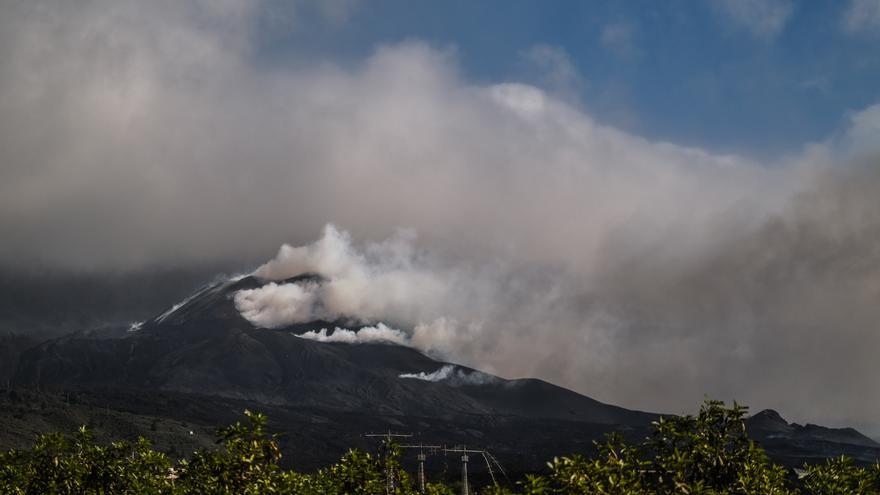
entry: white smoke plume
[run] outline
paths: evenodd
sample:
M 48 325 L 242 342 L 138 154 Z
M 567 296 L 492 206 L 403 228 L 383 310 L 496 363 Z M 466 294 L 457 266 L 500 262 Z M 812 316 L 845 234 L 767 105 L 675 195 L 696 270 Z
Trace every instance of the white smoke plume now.
M 278 285 L 271 284 L 262 288 L 240 292 L 235 301 L 245 317 L 257 325 L 270 328 L 319 319 L 332 320 L 347 318 L 362 322 L 381 320 L 406 321 L 429 316 L 432 309 L 437 307 L 437 301 L 447 301 L 455 273 L 446 273 L 436 270 L 430 259 L 415 250 L 413 243 L 415 234 L 411 231 L 400 231 L 385 242 L 369 244 L 360 249 L 353 244 L 349 234 L 327 224 L 319 241 L 299 248 L 283 245 L 274 259 L 254 271 L 255 276 L 278 281 L 305 274 L 317 274 L 326 279 L 326 283 L 303 286 L 291 283 Z M 273 311 L 273 307 L 294 306 L 296 311 Z
M 498 378 L 488 374 L 476 371 L 468 372 L 461 369 L 453 365 L 446 365 L 433 372 L 429 372 L 407 373 L 399 375 L 399 378 L 408 379 L 415 379 L 432 382 L 446 382 L 453 386 L 468 385 L 484 385 L 498 382 Z
M 305 274 L 318 274 L 324 281 L 319 283 L 314 281 L 281 283 L 271 282 L 259 288 L 238 291 L 235 296 L 235 304 L 244 317 L 258 327 L 273 328 L 317 320 L 351 320 L 357 322 L 388 321 L 406 325 L 410 328 L 464 310 L 466 297 L 474 295 L 475 283 L 467 280 L 460 268 L 444 267 L 414 248 L 415 234 L 411 231 L 403 231 L 383 242 L 356 246 L 348 233 L 327 224 L 320 239 L 312 244 L 300 247 L 283 246 L 275 258 L 257 269 L 252 275 L 271 280 L 279 281 Z M 420 334 L 436 333 L 443 330 L 435 325 L 423 329 Z M 440 325 L 449 327 L 444 320 L 438 320 Z
M 416 379 L 425 381 L 436 382 L 444 380 L 450 377 L 454 371 L 454 365 L 445 365 L 432 373 L 424 372 L 400 374 L 398 378 L 405 378 Z
M 273 282 L 258 288 L 238 291 L 233 298 L 236 307 L 243 317 L 258 327 L 265 328 L 277 328 L 296 323 L 306 322 L 320 319 L 324 319 L 315 307 L 319 297 L 317 284 L 313 283 L 301 284 L 297 283 L 277 284 Z
M 477 339 L 482 330 L 481 320 L 490 317 L 493 303 L 504 296 L 499 292 L 504 274 L 497 269 L 463 270 L 461 266 L 448 266 L 415 248 L 415 232 L 403 231 L 383 242 L 357 246 L 348 233 L 327 224 L 320 239 L 306 246 L 282 246 L 277 256 L 254 271 L 252 275 L 273 281 L 259 288 L 240 290 L 234 296 L 235 305 L 244 318 L 260 328 L 276 328 L 319 320 L 361 323 L 390 322 L 407 330 L 406 335 L 379 323 L 381 331 L 403 335 L 406 340 L 394 339 L 434 356 L 451 359 L 465 357 L 458 351 Z M 364 328 L 356 335 L 347 329 L 328 335 L 308 331 L 303 337 L 328 342 L 357 342 L 361 331 L 369 335 L 376 329 Z M 317 275 L 324 281 L 275 282 L 307 274 Z
M 361 344 L 368 343 L 387 343 L 410 346 L 408 335 L 398 330 L 394 329 L 380 323 L 372 327 L 365 327 L 355 331 L 337 327 L 333 332 L 328 335 L 328 329 L 322 329 L 318 331 L 308 331 L 297 336 L 304 339 L 313 340 L 320 342 L 329 343 Z

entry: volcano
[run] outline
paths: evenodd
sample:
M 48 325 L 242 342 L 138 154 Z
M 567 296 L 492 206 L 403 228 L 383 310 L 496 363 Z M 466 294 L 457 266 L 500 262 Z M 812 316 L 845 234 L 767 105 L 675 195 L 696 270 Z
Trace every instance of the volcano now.
M 367 341 L 340 338 L 376 324 L 348 319 L 308 321 L 278 328 L 257 328 L 236 307 L 236 293 L 275 283 L 252 275 L 209 283 L 179 303 L 119 335 L 74 334 L 37 343 L 14 338 L 2 341 L 3 379 L 9 384 L 0 404 L 6 430 L 0 440 L 6 448 L 27 442 L 35 431 L 57 429 L 70 431 L 77 419 L 108 435 L 158 437 L 158 446 L 179 452 L 208 441 L 212 428 L 235 420 L 244 408 L 267 412 L 273 428 L 282 432 L 282 447 L 299 467 L 309 469 L 329 464 L 350 447 L 371 448 L 366 432 L 393 431 L 412 434 L 429 443 L 465 444 L 490 450 L 514 472 L 541 469 L 545 460 L 557 455 L 591 451 L 593 441 L 614 430 L 634 439 L 643 438 L 657 414 L 616 407 L 538 379 L 506 379 L 433 357 L 393 339 L 374 338 Z M 770 454 L 791 465 L 844 453 L 869 463 L 880 456 L 880 445 L 853 430 L 791 425 L 770 410 L 749 419 L 756 438 L 769 448 Z M 305 273 L 282 283 L 321 286 L 323 277 Z

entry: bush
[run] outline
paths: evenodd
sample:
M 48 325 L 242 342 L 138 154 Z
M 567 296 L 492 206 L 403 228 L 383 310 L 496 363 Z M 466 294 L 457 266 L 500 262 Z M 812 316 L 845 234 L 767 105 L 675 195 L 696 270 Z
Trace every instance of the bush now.
M 19 494 L 73 494 L 90 493 L 139 494 L 170 493 L 172 486 L 167 476 L 172 465 L 164 454 L 152 450 L 148 441 L 142 438 L 135 442 L 114 442 L 105 447 L 96 445 L 89 430 L 83 426 L 74 438 L 69 439 L 59 434 L 40 435 L 31 451 L 12 450 L 0 455 L 0 493 Z

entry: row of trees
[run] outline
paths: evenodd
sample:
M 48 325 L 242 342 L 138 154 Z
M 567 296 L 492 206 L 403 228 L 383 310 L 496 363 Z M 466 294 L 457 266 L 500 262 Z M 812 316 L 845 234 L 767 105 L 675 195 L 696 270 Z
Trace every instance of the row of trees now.
M 221 449 L 197 451 L 185 460 L 176 461 L 152 449 L 147 439 L 98 445 L 85 427 L 72 437 L 52 433 L 39 437 L 31 450 L 11 450 L 0 454 L 0 494 L 212 494 L 385 495 L 387 471 L 395 472 L 395 495 L 417 494 L 411 478 L 399 467 L 399 451 L 392 446 L 382 459 L 360 450 L 350 450 L 336 464 L 314 473 L 302 473 L 280 467 L 281 453 L 275 437 L 266 430 L 267 418 L 262 414 L 245 411 L 245 420 L 218 431 Z M 880 464 L 861 468 L 847 458 L 832 459 L 823 464 L 805 467 L 807 473 L 799 479 L 794 473 L 770 461 L 763 450 L 747 437 L 744 420 L 747 409 L 735 404 L 730 408 L 717 401 L 706 401 L 696 416 L 671 417 L 655 422 L 651 437 L 635 445 L 613 434 L 597 446 L 597 454 L 590 457 L 579 455 L 552 459 L 545 474 L 529 475 L 514 486 L 488 486 L 478 493 L 493 494 L 752 494 L 756 495 L 809 494 L 880 494 Z M 428 484 L 426 492 L 437 495 L 457 493 L 450 485 Z

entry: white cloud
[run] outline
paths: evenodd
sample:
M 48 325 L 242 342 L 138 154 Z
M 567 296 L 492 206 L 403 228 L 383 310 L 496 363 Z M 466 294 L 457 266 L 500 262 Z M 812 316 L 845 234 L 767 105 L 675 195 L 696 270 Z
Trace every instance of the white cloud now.
M 838 144 L 838 151 L 842 156 L 857 157 L 865 157 L 880 151 L 880 115 L 880 104 L 876 104 L 869 107 L 853 113 L 850 117 L 849 125 Z
M 555 94 L 571 101 L 578 101 L 580 92 L 586 86 L 586 82 L 578 71 L 567 52 L 561 47 L 544 44 L 537 44 L 520 53 L 520 57 L 529 66 L 530 70 L 539 74 L 538 80 Z
M 843 15 L 843 21 L 845 29 L 852 34 L 864 34 L 876 36 L 880 30 L 880 0 L 851 0 Z
M 775 38 L 783 31 L 793 11 L 793 3 L 789 0 L 713 0 L 715 6 L 734 25 L 747 30 L 756 38 L 767 40 Z
M 638 52 L 634 38 L 634 28 L 631 23 L 623 22 L 618 22 L 604 26 L 600 35 L 600 39 L 602 46 L 620 58 L 628 59 L 634 57 Z

